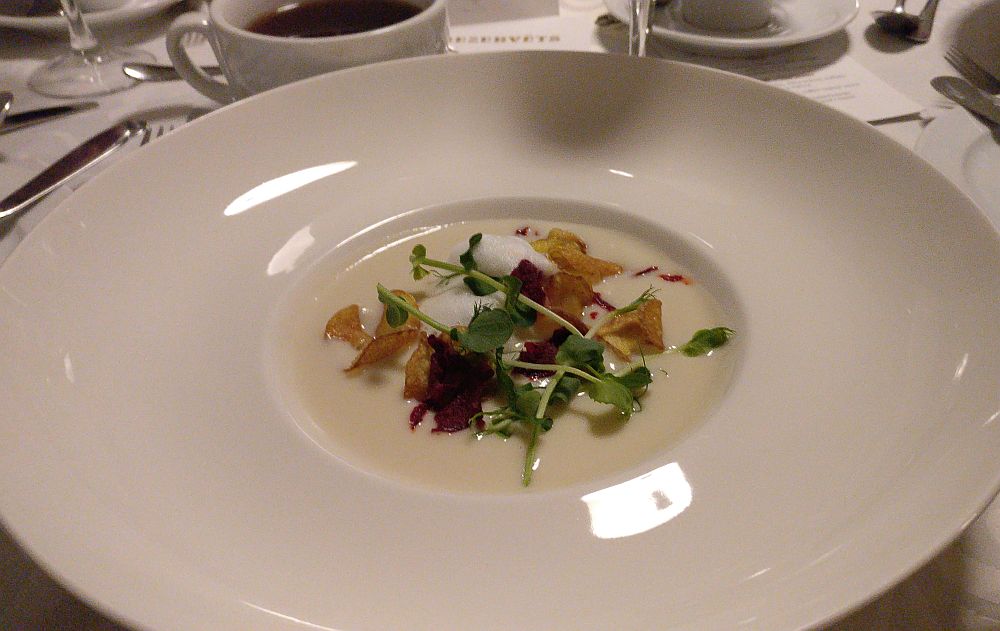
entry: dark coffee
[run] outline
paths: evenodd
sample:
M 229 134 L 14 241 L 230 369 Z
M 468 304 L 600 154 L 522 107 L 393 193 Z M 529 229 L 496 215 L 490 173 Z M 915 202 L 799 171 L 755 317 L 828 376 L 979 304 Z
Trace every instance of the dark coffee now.
M 257 34 L 299 38 L 313 38 L 352 34 L 381 28 L 403 21 L 420 13 L 423 9 L 405 0 L 309 0 L 311 1 L 290 3 L 257 18 L 246 29 Z

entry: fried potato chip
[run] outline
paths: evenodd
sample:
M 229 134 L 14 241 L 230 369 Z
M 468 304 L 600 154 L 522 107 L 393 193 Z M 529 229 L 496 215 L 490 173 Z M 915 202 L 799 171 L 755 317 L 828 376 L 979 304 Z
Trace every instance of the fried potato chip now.
M 559 244 L 550 248 L 546 255 L 562 271 L 580 276 L 592 285 L 600 282 L 602 278 L 619 274 L 623 271 L 622 265 L 589 256 L 570 244 Z
M 349 367 L 344 371 L 349 371 L 372 364 L 394 355 L 417 339 L 421 332 L 415 329 L 399 329 L 371 339 L 363 348 Z
M 360 321 L 360 307 L 356 304 L 352 304 L 336 312 L 328 321 L 325 328 L 325 338 L 330 339 L 340 339 L 349 343 L 356 349 L 362 349 L 372 338 L 363 328 Z
M 421 326 L 420 320 L 411 314 L 404 323 L 398 327 L 394 327 L 390 326 L 386 319 L 386 313 L 387 309 L 384 304 L 381 318 L 376 330 L 376 337 L 382 336 L 390 332 L 411 329 L 419 329 Z M 417 307 L 417 300 L 410 294 L 403 290 L 396 289 L 389 292 L 395 295 L 402 298 L 412 306 Z
M 651 299 L 633 311 L 616 316 L 600 327 L 596 335 L 603 340 L 622 358 L 628 359 L 638 350 L 662 352 L 665 348 L 662 330 L 662 303 L 657 299 Z
M 546 278 L 543 287 L 546 298 L 546 305 L 561 312 L 574 314 L 577 318 L 585 306 L 593 302 L 594 294 L 592 286 L 581 276 L 560 271 Z
M 410 399 L 422 400 L 426 397 L 429 384 L 431 360 L 433 349 L 428 341 L 426 333 L 420 332 L 417 345 L 405 366 L 405 375 L 403 396 Z
M 543 254 L 548 254 L 549 250 L 557 246 L 569 246 L 578 250 L 583 253 L 587 253 L 587 245 L 580 237 L 569 231 L 558 228 L 552 228 L 549 232 L 546 238 L 534 241 L 531 244 L 536 251 Z

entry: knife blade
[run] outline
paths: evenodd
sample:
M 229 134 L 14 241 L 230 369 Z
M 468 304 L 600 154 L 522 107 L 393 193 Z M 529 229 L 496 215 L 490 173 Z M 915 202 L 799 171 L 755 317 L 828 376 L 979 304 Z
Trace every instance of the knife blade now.
M 1000 128 L 1000 105 L 989 94 L 965 80 L 957 77 L 947 76 L 940 76 L 931 80 L 931 85 L 943 95 L 975 114 L 987 120 L 996 126 Z
M 13 95 L 10 91 L 0 92 L 0 124 L 2 124 L 8 113 L 13 99 Z
M 31 110 L 10 114 L 0 124 L 0 135 L 36 125 L 71 114 L 92 109 L 98 107 L 98 103 L 90 101 Z
M 89 139 L 62 157 L 23 186 L 5 198 L 0 203 L 0 220 L 21 212 L 80 172 L 100 161 L 135 136 L 145 132 L 148 127 L 146 122 L 142 121 L 127 120 L 110 127 Z

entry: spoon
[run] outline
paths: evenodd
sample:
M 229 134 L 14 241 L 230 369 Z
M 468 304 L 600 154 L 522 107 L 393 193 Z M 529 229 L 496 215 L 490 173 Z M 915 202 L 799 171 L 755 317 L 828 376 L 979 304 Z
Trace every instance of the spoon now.
M 919 24 L 919 16 L 904 11 L 904 5 L 906 0 L 896 0 L 895 5 L 890 11 L 873 11 L 872 15 L 876 24 L 883 30 L 888 33 L 895 35 L 907 36 L 917 30 Z
M 154 64 L 135 62 L 123 63 L 123 72 L 128 76 L 139 81 L 166 81 L 179 80 L 181 77 L 172 66 L 166 65 Z M 204 66 L 200 68 L 207 73 L 213 75 L 221 74 L 221 69 L 217 66 Z
M 0 125 L 3 122 L 11 106 L 14 95 L 10 92 L 5 91 L 0 93 Z
M 918 27 L 915 32 L 906 36 L 908 40 L 918 43 L 925 43 L 929 39 L 931 32 L 938 3 L 938 0 L 929 0 L 919 15 L 918 22 Z

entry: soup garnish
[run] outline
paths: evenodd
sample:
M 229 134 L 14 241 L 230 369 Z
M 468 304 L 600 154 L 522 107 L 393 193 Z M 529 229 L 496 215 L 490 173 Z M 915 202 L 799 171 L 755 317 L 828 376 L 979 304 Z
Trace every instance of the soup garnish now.
M 652 287 L 627 304 L 616 308 L 603 301 L 593 285 L 624 272 L 622 265 L 590 256 L 586 243 L 570 231 L 553 228 L 545 238 L 528 242 L 521 236 L 473 235 L 447 261 L 429 257 L 424 245 L 415 245 L 410 253 L 411 277 L 418 282 L 432 277 L 445 289 L 421 304 L 409 292 L 376 284 L 377 297 L 383 305 L 383 316 L 373 337 L 361 327 L 358 304 L 339 309 L 327 322 L 326 337 L 344 340 L 360 351 L 347 370 L 362 369 L 417 344 L 405 366 L 404 397 L 417 401 L 408 421 L 413 429 L 432 411 L 436 426 L 432 431 L 450 433 L 470 429 L 480 435 L 507 438 L 519 433 L 527 442 L 521 475 L 523 486 L 530 485 L 540 436 L 551 428 L 559 413 L 581 395 L 611 407 L 626 421 L 641 408 L 640 399 L 654 379 L 644 359 L 648 353 L 676 353 L 690 357 L 705 355 L 726 344 L 735 332 L 727 327 L 698 329 L 685 344 L 667 347 L 662 340 L 662 304 Z M 630 363 L 612 372 L 605 365 L 606 350 Z M 586 326 L 580 316 L 589 304 L 604 308 L 603 316 L 591 311 L 592 326 Z

